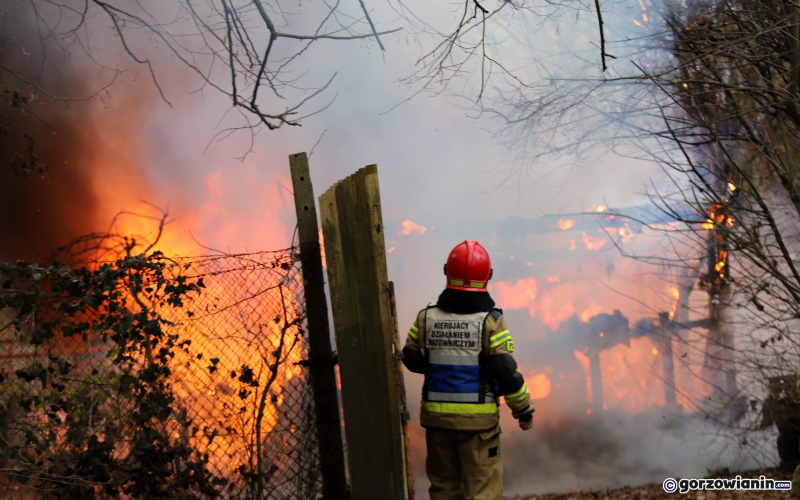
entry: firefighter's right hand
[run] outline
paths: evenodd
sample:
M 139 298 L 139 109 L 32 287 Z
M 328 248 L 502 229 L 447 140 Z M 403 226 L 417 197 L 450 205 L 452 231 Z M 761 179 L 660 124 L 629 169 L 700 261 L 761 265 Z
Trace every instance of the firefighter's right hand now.
M 519 421 L 519 427 L 524 431 L 531 429 L 533 425 L 533 420 L 531 417 L 531 420 L 525 422 L 521 421 Z

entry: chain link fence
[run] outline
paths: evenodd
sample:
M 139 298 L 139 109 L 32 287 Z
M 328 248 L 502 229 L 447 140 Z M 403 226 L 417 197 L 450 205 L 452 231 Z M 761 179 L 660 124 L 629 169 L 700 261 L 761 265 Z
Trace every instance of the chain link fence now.
M 308 348 L 301 271 L 296 248 L 281 251 L 225 256 L 172 258 L 171 279 L 204 283 L 201 293 L 192 295 L 181 307 L 161 306 L 159 313 L 166 333 L 186 342 L 186 348 L 177 350 L 169 363 L 171 388 L 175 398 L 172 438 L 190 447 L 207 465 L 223 498 L 304 500 L 318 498 L 321 493 L 319 450 L 316 440 L 313 396 L 308 372 Z M 58 336 L 40 346 L 21 340 L 10 328 L 0 329 L 0 393 L 0 498 L 47 498 L 47 481 L 80 482 L 82 478 L 52 474 L 50 470 L 37 471 L 37 480 L 23 484 L 14 477 L 19 466 L 6 450 L 23 438 L 14 431 L 19 412 L 12 411 L 8 398 L 24 398 L 33 385 L 15 381 L 14 372 L 56 354 L 72 363 L 74 373 L 91 375 L 92 384 L 77 379 L 64 390 L 74 391 L 74 398 L 85 398 L 87 409 L 115 407 L 118 414 L 125 414 L 124 395 L 109 393 L 114 384 L 97 381 L 104 377 L 109 381 L 115 378 L 114 349 L 102 339 Z M 13 309 L 0 310 L 0 328 L 15 317 Z

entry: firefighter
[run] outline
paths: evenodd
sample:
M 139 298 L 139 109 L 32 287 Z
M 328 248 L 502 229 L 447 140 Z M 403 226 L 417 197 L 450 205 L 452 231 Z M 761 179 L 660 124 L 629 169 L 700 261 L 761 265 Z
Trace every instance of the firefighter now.
M 411 372 L 424 374 L 420 421 L 426 432 L 427 455 L 426 472 L 431 484 L 429 491 L 431 500 L 500 500 L 503 488 L 503 468 L 500 441 L 499 412 L 499 396 L 503 396 L 522 430 L 532 428 L 534 408 L 531 403 L 529 391 L 513 357 L 514 345 L 500 309 L 496 307 L 486 288 L 493 271 L 488 253 L 478 242 L 467 240 L 457 245 L 450 253 L 444 268 L 448 283 L 436 302 L 420 311 L 409 332 L 403 352 L 403 362 Z

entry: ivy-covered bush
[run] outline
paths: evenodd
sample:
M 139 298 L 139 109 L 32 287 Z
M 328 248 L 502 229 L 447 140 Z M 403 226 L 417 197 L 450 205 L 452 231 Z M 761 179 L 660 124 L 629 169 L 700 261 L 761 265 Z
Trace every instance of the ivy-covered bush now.
M 188 351 L 191 341 L 168 332 L 171 324 L 157 313 L 162 307 L 183 308 L 187 300 L 204 289 L 203 279 L 189 279 L 181 275 L 179 265 L 158 252 L 123 257 L 113 262 L 84 267 L 61 265 L 42 266 L 28 263 L 0 264 L 0 333 L 27 351 L 12 371 L 0 366 L 0 482 L 40 493 L 36 496 L 48 498 L 215 498 L 226 482 L 208 472 L 208 456 L 201 456 L 188 445 L 188 438 L 202 436 L 207 430 L 193 426 L 170 388 L 170 361 L 179 350 Z M 75 345 L 84 349 L 84 356 L 75 356 Z

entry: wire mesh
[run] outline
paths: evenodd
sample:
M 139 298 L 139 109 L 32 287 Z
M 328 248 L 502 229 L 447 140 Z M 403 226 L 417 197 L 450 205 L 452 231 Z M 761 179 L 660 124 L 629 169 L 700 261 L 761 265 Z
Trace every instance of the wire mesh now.
M 201 279 L 205 287 L 180 307 L 162 305 L 159 314 L 165 321 L 165 332 L 190 341 L 186 350 L 177 350 L 170 363 L 172 391 L 176 397 L 174 426 L 170 428 L 173 437 L 206 458 L 206 466 L 219 481 L 219 490 L 225 498 L 306 500 L 317 498 L 321 492 L 319 452 L 316 440 L 313 399 L 308 368 L 308 348 L 301 271 L 296 248 L 281 251 L 225 256 L 172 258 L 175 281 L 180 275 L 195 282 Z M 82 374 L 114 369 L 112 348 L 100 339 L 59 338 L 38 346 L 17 339 L 8 328 L 0 331 L 0 373 L 4 373 L 7 389 L 15 371 L 54 354 L 67 358 Z M 0 496 L 4 498 L 38 498 L 46 496 L 46 481 L 81 481 L 78 477 L 38 475 L 39 481 L 23 486 L 12 481 L 17 465 L 2 446 L 15 441 L 9 425 L 2 426 L 0 440 Z M 0 421 L 11 422 L 8 405 L 0 401 Z M 14 311 L 0 309 L 0 320 L 12 318 Z M 104 394 L 108 401 L 120 395 Z M 17 390 L 30 390 L 19 384 Z

